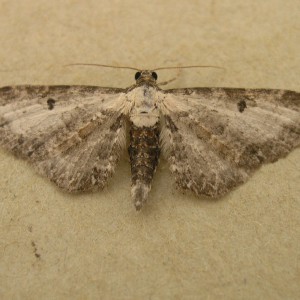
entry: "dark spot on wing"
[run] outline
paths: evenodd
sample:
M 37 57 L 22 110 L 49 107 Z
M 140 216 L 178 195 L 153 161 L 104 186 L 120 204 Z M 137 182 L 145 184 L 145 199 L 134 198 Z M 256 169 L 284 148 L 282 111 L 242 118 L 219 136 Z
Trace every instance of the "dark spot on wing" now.
M 240 113 L 241 111 L 241 113 L 247 108 L 246 101 L 244 100 L 240 100 L 237 104 L 237 106 Z
M 47 100 L 48 108 L 50 110 L 52 110 L 54 107 L 56 101 L 54 99 L 50 98 Z

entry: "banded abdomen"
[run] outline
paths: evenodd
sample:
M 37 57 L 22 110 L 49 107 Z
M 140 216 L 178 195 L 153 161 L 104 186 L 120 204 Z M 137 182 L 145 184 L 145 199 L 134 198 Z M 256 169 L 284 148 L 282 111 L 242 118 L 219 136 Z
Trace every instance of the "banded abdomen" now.
M 159 141 L 159 135 L 160 133 L 159 124 L 158 121 L 155 125 L 147 127 L 145 126 L 139 127 L 131 123 L 130 136 L 130 144 L 129 149 L 128 148 L 131 164 L 132 187 L 131 192 L 134 203 L 137 210 L 140 210 L 143 204 L 146 200 L 149 192 L 151 188 L 151 182 L 157 166 L 160 152 Z

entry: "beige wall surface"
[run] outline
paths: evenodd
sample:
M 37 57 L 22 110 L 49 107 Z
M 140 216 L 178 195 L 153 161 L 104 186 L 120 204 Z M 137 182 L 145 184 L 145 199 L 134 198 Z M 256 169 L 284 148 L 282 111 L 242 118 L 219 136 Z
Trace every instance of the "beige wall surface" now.
M 130 196 L 130 168 L 127 155 L 125 155 L 108 187 L 100 192 L 75 195 L 64 193 L 46 179 L 38 176 L 30 165 L 1 150 L 0 155 L 0 299 L 300 299 L 300 187 L 300 150 L 296 149 L 285 158 L 259 169 L 250 180 L 218 201 L 209 200 L 182 193 L 176 189 L 166 163 L 162 160 L 155 177 L 152 192 L 146 207 L 138 214 L 134 209 Z M 92 0 L 81 1 L 69 0 L 0 0 L 0 86 L 20 84 L 80 84 L 119 87 L 126 87 L 133 83 L 134 71 L 126 70 L 79 67 L 65 68 L 65 64 L 83 62 L 135 66 L 141 68 L 198 64 L 223 66 L 226 70 L 207 69 L 183 70 L 169 88 L 199 86 L 220 86 L 254 88 L 276 88 L 300 91 L 300 9 L 298 0 L 197 0 L 178 1 Z M 172 70 L 158 72 L 162 81 L 172 78 L 177 73 Z

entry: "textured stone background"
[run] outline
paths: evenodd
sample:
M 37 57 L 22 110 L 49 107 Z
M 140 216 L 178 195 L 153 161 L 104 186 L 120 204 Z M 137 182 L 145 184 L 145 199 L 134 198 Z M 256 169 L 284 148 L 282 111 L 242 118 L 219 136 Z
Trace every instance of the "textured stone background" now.
M 300 299 L 299 245 L 300 231 L 300 149 L 294 151 L 286 158 L 260 169 L 250 181 L 219 201 L 200 200 L 188 194 L 184 195 L 175 189 L 167 165 L 162 162 L 155 178 L 153 190 L 148 204 L 140 214 L 135 211 L 130 198 L 130 176 L 128 160 L 126 155 L 107 189 L 103 192 L 75 196 L 63 193 L 45 179 L 38 176 L 28 164 L 1 150 L 0 163 L 1 172 L 0 185 L 0 299 L 248 299 Z M 0 86 L 18 84 L 86 84 L 104 86 L 125 87 L 133 83 L 134 72 L 83 67 L 63 68 L 64 64 L 77 62 L 118 64 L 149 68 L 168 65 L 211 64 L 225 67 L 227 71 L 213 70 L 186 70 L 168 87 L 215 86 L 299 89 L 300 67 L 300 9 L 298 0 L 253 0 L 249 1 L 227 0 L 147 1 L 125 0 L 96 1 L 0 0 Z M 163 71 L 158 73 L 162 81 L 171 78 L 177 72 Z

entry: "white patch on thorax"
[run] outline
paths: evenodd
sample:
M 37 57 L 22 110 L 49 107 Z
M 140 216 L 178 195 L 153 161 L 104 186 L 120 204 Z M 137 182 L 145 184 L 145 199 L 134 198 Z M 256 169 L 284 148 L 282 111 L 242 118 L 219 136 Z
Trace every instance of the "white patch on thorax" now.
M 129 112 L 129 116 L 134 125 L 141 127 L 145 126 L 147 127 L 154 126 L 158 122 L 159 116 L 158 102 L 157 95 L 157 91 L 155 88 L 147 86 L 148 85 L 144 85 L 134 89 L 127 94 L 128 99 L 130 103 L 131 108 Z

